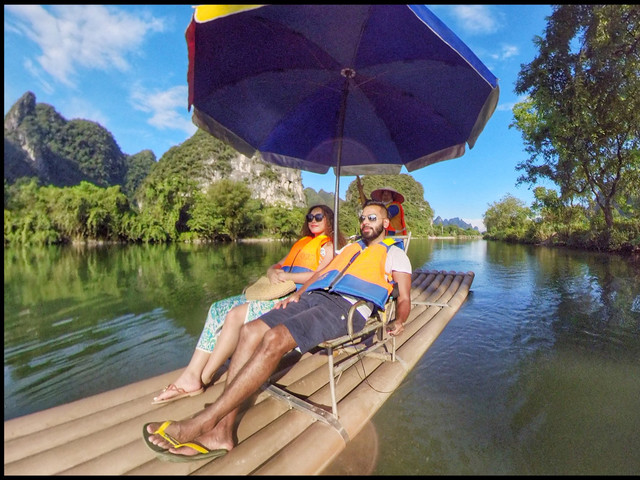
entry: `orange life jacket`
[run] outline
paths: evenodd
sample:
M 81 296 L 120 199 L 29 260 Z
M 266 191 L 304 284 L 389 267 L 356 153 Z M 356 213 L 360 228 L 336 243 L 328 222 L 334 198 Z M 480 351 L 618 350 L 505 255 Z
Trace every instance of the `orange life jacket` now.
M 334 258 L 323 275 L 308 287 L 308 291 L 322 289 L 361 298 L 372 302 L 382 310 L 393 288 L 391 276 L 386 274 L 385 267 L 387 252 L 392 245 L 402 243 L 392 238 L 387 238 L 380 242 L 367 246 L 361 241 L 348 245 L 339 255 Z
M 387 235 L 406 235 L 407 233 L 404 215 L 404 211 L 402 206 L 400 203 L 393 201 L 386 207 L 388 208 L 393 205 L 397 206 L 400 212 L 392 218 L 390 218 L 390 224 L 387 230 Z
M 331 240 L 329 236 L 322 234 L 315 237 L 306 236 L 297 241 L 291 248 L 282 265 L 282 269 L 287 272 L 295 273 L 314 272 L 320 263 L 321 259 L 321 247 Z M 298 288 L 302 285 L 298 283 Z

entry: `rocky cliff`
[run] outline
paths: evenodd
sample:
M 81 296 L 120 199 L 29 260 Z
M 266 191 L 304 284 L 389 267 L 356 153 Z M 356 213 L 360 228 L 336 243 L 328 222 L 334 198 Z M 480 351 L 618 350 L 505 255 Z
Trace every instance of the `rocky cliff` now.
M 44 184 L 51 184 L 62 187 L 75 185 L 84 180 L 104 187 L 121 184 L 125 193 L 133 195 L 136 188 L 151 177 L 156 181 L 168 176 L 180 175 L 198 182 L 202 189 L 206 189 L 210 184 L 222 178 L 246 182 L 254 196 L 268 205 L 302 206 L 306 204 L 300 171 L 267 164 L 256 158 L 248 158 L 235 152 L 218 140 L 201 131 L 180 145 L 172 148 L 156 162 L 153 153 L 148 150 L 131 155 L 123 153 L 109 131 L 95 122 L 84 120 L 66 120 L 52 106 L 37 102 L 33 92 L 26 92 L 12 107 L 4 118 L 4 178 L 11 184 L 21 177 L 36 177 Z

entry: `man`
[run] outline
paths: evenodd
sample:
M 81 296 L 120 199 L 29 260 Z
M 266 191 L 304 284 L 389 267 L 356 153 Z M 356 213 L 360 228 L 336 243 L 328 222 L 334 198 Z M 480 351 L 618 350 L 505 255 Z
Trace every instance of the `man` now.
M 386 208 L 381 202 L 370 201 L 365 204 L 360 219 L 361 241 L 345 247 L 324 270 L 317 272 L 294 294 L 278 304 L 275 309 L 242 327 L 237 348 L 231 359 L 225 390 L 219 398 L 194 417 L 180 422 L 151 423 L 144 426 L 143 435 L 149 448 L 170 460 L 181 461 L 221 456 L 234 447 L 233 429 L 239 406 L 267 380 L 276 368 L 283 355 L 297 346 L 304 353 L 324 341 L 347 334 L 346 319 L 351 305 L 363 298 L 368 304 L 358 308 L 359 315 L 354 315 L 354 329 L 361 328 L 374 307 L 383 307 L 392 289 L 390 278 L 397 284 L 399 290 L 395 321 L 388 334 L 393 336 L 401 334 L 410 311 L 411 265 L 405 251 L 395 245 L 392 239 L 385 240 L 385 230 L 390 226 Z

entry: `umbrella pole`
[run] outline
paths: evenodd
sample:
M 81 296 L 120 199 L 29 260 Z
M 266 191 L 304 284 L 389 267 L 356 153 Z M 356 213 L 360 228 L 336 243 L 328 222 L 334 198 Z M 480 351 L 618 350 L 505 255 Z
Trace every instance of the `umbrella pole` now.
M 342 93 L 341 104 L 339 113 L 337 139 L 338 140 L 337 149 L 337 155 L 335 171 L 336 177 L 334 203 L 334 239 L 333 243 L 334 257 L 338 246 L 339 214 L 339 195 L 340 177 L 342 150 L 343 141 L 344 125 L 346 113 L 346 104 L 349 91 L 349 80 L 355 76 L 355 70 L 348 68 L 342 68 L 341 75 L 345 77 L 345 80 Z
M 340 174 L 340 167 L 339 160 L 335 170 L 336 174 L 335 190 L 334 203 L 334 236 L 333 243 L 334 257 L 338 246 L 338 240 L 339 218 L 338 210 L 339 206 L 339 196 Z M 338 149 L 340 152 L 342 141 L 340 137 Z

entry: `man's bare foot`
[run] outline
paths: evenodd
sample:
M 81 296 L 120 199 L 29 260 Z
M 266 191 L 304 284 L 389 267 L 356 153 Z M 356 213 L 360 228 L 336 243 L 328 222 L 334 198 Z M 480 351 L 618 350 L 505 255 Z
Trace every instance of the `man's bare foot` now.
M 187 421 L 168 421 L 168 422 L 149 423 L 146 431 L 150 434 L 148 438 L 151 443 L 168 450 L 174 444 L 171 442 L 184 443 L 200 435 L 202 433 L 197 429 L 188 428 Z M 168 437 L 172 440 L 170 441 L 164 437 Z
M 204 447 L 209 451 L 212 451 L 222 449 L 229 451 L 233 449 L 234 445 L 232 440 L 225 440 L 218 438 L 214 430 L 194 439 L 192 442 Z M 202 453 L 200 452 L 188 446 L 177 448 L 172 447 L 168 449 L 171 453 L 180 455 L 191 456 Z
M 204 447 L 210 451 L 221 449 L 229 451 L 234 447 L 233 440 L 229 434 L 224 432 L 222 428 L 217 428 L 198 436 L 187 433 L 195 431 L 185 425 L 188 421 L 183 422 L 172 422 L 166 426 L 163 432 L 167 436 L 172 440 L 181 444 L 195 443 Z M 159 434 L 153 434 L 164 424 L 160 423 L 150 423 L 147 428 L 147 432 L 151 435 L 148 437 L 150 442 L 175 454 L 189 456 L 203 453 L 186 445 L 176 448 L 172 443 Z

